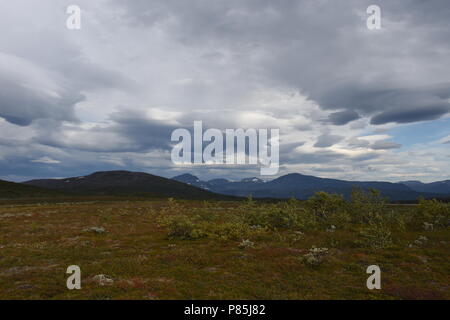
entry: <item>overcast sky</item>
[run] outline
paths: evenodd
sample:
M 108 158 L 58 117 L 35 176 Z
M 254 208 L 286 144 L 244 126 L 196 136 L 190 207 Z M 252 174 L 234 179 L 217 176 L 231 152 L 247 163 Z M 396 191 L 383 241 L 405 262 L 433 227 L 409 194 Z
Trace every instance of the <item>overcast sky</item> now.
M 353 180 L 415 180 L 430 181 L 450 179 L 450 2 L 446 0 L 370 0 L 325 1 L 321 0 L 132 0 L 70 0 L 17 0 L 0 2 L 0 179 L 17 181 L 35 178 L 79 176 L 100 170 L 136 170 L 169 177 L 189 171 L 204 179 L 217 177 L 240 178 L 259 175 L 259 167 L 209 166 L 175 167 L 170 160 L 170 133 L 176 128 L 191 128 L 195 119 L 212 128 L 280 128 L 280 175 L 293 172 Z M 81 8 L 81 30 L 66 29 L 67 5 L 76 4 Z M 381 6 L 381 30 L 368 30 L 366 9 L 371 3 Z

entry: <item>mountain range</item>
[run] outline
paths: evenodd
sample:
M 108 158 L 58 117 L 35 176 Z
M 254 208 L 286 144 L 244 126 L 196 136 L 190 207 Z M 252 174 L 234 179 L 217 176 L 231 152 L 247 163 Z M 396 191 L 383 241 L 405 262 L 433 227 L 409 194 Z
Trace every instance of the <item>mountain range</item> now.
M 238 181 L 232 181 L 225 179 L 215 179 L 207 181 L 202 181 L 197 177 L 190 174 L 179 175 L 172 178 L 173 179 L 182 182 L 217 193 L 242 197 L 251 195 L 256 198 L 287 198 L 294 197 L 298 199 L 306 199 L 313 195 L 316 191 L 323 191 L 341 194 L 348 198 L 354 188 L 369 189 L 375 189 L 380 191 L 383 196 L 388 197 L 391 201 L 414 200 L 421 196 L 428 198 L 437 197 L 444 197 L 450 195 L 450 180 L 430 183 L 412 182 L 395 183 L 375 181 L 351 181 L 323 178 L 295 173 L 291 173 L 269 181 L 264 181 L 258 178 L 248 178 Z
M 348 198 L 354 188 L 379 190 L 382 195 L 393 201 L 412 201 L 420 197 L 450 199 L 450 180 L 427 183 L 423 183 L 419 181 L 406 181 L 397 183 L 374 181 L 351 181 L 323 178 L 295 173 L 284 175 L 269 181 L 265 181 L 257 177 L 247 178 L 237 181 L 233 181 L 226 179 L 215 179 L 204 181 L 193 175 L 188 173 L 176 176 L 170 179 L 142 172 L 120 171 L 102 171 L 83 176 L 59 179 L 46 179 L 32 180 L 21 183 L 17 183 L 0 180 L 0 199 L 40 197 L 47 197 L 79 195 L 135 196 L 164 198 L 171 197 L 185 199 L 234 199 L 251 195 L 255 198 L 268 198 L 283 199 L 293 197 L 300 199 L 307 199 L 318 191 L 341 194 Z
M 439 181 L 430 183 L 422 183 L 424 182 L 413 180 L 415 181 L 404 181 L 399 183 L 401 183 L 408 186 L 409 187 L 415 191 L 420 192 L 439 193 L 450 194 L 450 180 Z

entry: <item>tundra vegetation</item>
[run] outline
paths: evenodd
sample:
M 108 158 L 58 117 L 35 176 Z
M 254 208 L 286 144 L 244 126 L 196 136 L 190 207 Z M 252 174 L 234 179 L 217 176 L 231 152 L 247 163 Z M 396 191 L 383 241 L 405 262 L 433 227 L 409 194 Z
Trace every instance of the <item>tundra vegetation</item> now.
M 291 200 L 274 202 L 258 201 L 250 198 L 245 201 L 141 200 L 119 201 L 111 200 L 83 201 L 60 203 L 5 203 L 0 206 L 0 299 L 450 299 L 450 229 L 450 204 L 420 198 L 419 205 L 390 205 L 375 191 L 355 190 L 348 202 L 338 195 L 319 192 L 306 201 Z M 66 268 L 72 264 L 81 267 L 81 290 L 68 290 L 66 286 Z M 378 265 L 381 269 L 381 290 L 369 290 L 366 286 L 368 265 Z

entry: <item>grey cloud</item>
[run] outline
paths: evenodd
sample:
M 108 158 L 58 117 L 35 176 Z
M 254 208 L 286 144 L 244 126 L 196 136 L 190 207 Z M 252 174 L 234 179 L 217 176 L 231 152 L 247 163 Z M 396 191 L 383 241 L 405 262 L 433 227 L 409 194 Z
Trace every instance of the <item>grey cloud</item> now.
M 436 90 L 448 77 L 450 61 L 448 49 L 450 5 L 444 0 L 428 1 L 408 0 L 400 2 L 381 0 L 376 3 L 381 6 L 384 31 L 371 32 L 365 27 L 366 9 L 373 2 L 368 0 L 339 2 L 327 1 L 227 1 L 215 2 L 199 0 L 187 2 L 181 1 L 139 1 L 128 2 L 116 0 L 125 10 L 127 19 L 136 23 L 161 28 L 186 46 L 200 46 L 206 50 L 232 52 L 237 62 L 247 61 L 254 65 L 253 72 L 259 72 L 260 78 L 297 88 L 311 99 L 317 101 L 322 108 L 332 110 L 344 110 L 330 115 L 330 122 L 339 125 L 357 119 L 357 115 L 372 117 L 372 124 L 381 124 L 391 122 L 404 123 L 435 119 L 449 112 L 448 93 L 450 86 L 444 85 L 442 89 Z M 405 41 L 413 33 L 416 41 Z
M 302 146 L 306 143 L 302 141 L 301 142 L 287 143 L 280 142 L 279 149 L 280 154 L 289 153 L 293 152 L 294 149 L 295 151 L 295 148 Z
M 280 156 L 280 165 L 291 164 L 317 164 L 334 162 L 340 160 L 345 160 L 349 158 L 346 155 L 329 150 L 323 150 L 316 152 L 298 152 L 287 154 L 283 156 Z
M 299 131 L 307 131 L 312 130 L 313 127 L 309 124 L 304 124 L 306 125 L 295 125 L 294 128 L 295 129 Z
M 47 156 L 42 156 L 44 157 L 39 157 L 41 158 L 31 160 L 31 162 L 37 163 L 52 164 L 57 164 L 61 162 L 61 161 L 54 159 L 51 158 Z
M 27 126 L 37 119 L 50 119 L 60 121 L 78 121 L 74 109 L 77 104 L 86 100 L 86 95 L 96 89 L 115 88 L 129 89 L 132 85 L 125 77 L 95 63 L 80 46 L 82 37 L 78 38 L 65 27 L 66 15 L 64 3 L 56 4 L 52 1 L 44 0 L 37 5 L 31 1 L 19 0 L 13 3 L 5 2 L 0 3 L 0 11 L 8 12 L 8 16 L 0 21 L 0 26 L 2 30 L 2 42 L 0 46 L 0 116 L 9 122 L 21 126 Z
M 149 107 L 180 113 L 180 126 L 190 129 L 194 120 L 203 120 L 205 126 L 220 128 L 244 126 L 246 119 L 236 112 L 248 93 L 259 90 L 299 91 L 332 115 L 321 123 L 322 115 L 307 115 L 310 123 L 289 126 L 284 130 L 321 130 L 321 126 L 350 124 L 348 129 L 361 129 L 371 117 L 371 124 L 402 123 L 436 119 L 449 112 L 450 85 L 449 26 L 450 7 L 447 0 L 376 1 L 382 8 L 383 30 L 371 32 L 365 28 L 365 10 L 372 0 L 321 1 L 265 0 L 240 1 L 178 0 L 109 0 L 105 2 L 77 1 L 85 14 L 81 32 L 70 32 L 65 29 L 65 6 L 68 1 L 55 5 L 54 1 L 44 0 L 36 4 L 31 0 L 0 3 L 0 11 L 9 13 L 1 19 L 0 70 L 0 116 L 20 127 L 25 137 L 35 136 L 30 141 L 7 139 L 10 129 L 2 131 L 1 150 L 8 148 L 10 153 L 1 164 L 0 174 L 59 176 L 75 175 L 125 164 L 129 168 L 153 168 L 170 175 L 171 162 L 164 158 L 165 164 L 135 160 L 150 150 L 166 154 L 170 147 L 170 134 L 174 126 L 163 121 L 157 121 L 138 111 L 126 111 L 122 104 L 140 110 Z M 342 165 L 376 158 L 385 153 L 375 151 L 355 157 L 322 149 L 313 153 L 304 153 L 294 150 L 300 143 L 280 145 L 281 161 L 290 164 L 346 162 Z M 350 147 L 368 147 L 378 151 L 399 148 L 398 144 L 386 141 L 373 144 L 361 139 L 349 139 Z M 327 134 L 319 137 L 315 147 L 325 148 L 341 141 L 344 137 Z M 289 119 L 297 110 L 287 112 L 275 106 L 269 110 L 273 119 Z M 44 157 L 62 161 L 58 164 L 30 162 Z M 219 174 L 238 175 L 241 168 L 223 169 Z M 140 82 L 135 96 L 134 85 L 123 73 Z M 278 125 L 276 120 L 267 122 L 268 127 Z M 120 111 L 107 118 L 113 108 Z M 303 140 L 301 132 L 294 132 Z
M 64 97 L 59 97 L 55 98 L 50 96 L 44 96 L 30 90 L 22 87 L 18 84 L 5 83 L 4 79 L 0 79 L 0 116 L 11 123 L 22 126 L 28 125 L 34 120 L 42 118 L 51 118 L 59 120 L 75 121 L 76 119 L 73 108 L 74 104 L 83 100 L 85 98 L 80 94 L 69 94 Z
M 324 135 L 319 136 L 315 144 L 314 143 L 314 147 L 321 148 L 329 147 L 343 140 L 344 138 L 343 136 L 327 134 L 322 134 Z
M 51 119 L 61 121 L 77 121 L 74 110 L 75 105 L 85 100 L 84 91 L 105 86 L 114 86 L 120 83 L 121 77 L 115 74 L 88 64 L 80 63 L 70 65 L 75 70 L 66 70 L 67 66 L 47 71 L 40 68 L 31 61 L 20 58 L 13 55 L 5 55 L 0 53 L 0 117 L 16 125 L 25 126 L 38 119 Z M 13 70 L 7 65 L 13 64 Z
M 352 161 L 353 160 L 357 162 L 371 160 L 378 158 L 380 158 L 380 154 L 375 152 L 368 152 L 364 154 L 352 157 Z
M 378 150 L 384 150 L 400 148 L 401 146 L 401 145 L 394 142 L 383 140 L 381 141 L 377 141 L 373 143 L 370 147 L 371 149 Z
M 115 153 L 126 152 L 146 152 L 150 150 L 170 150 L 172 142 L 170 141 L 171 133 L 177 127 L 150 118 L 141 112 L 131 111 L 122 111 L 111 114 L 110 124 L 106 125 L 98 125 L 88 128 L 84 128 L 76 124 L 72 125 L 63 125 L 47 120 L 41 120 L 36 122 L 34 128 L 37 134 L 33 139 L 34 142 L 52 147 L 102 153 L 107 152 Z
M 345 172 L 345 170 L 341 168 L 337 167 L 326 167 L 320 168 L 322 167 L 317 167 L 312 169 L 312 170 L 318 172 L 332 173 L 339 172 Z
M 78 92 L 71 92 L 63 88 L 50 78 L 47 72 L 43 70 L 29 61 L 12 55 L 8 55 L 0 52 L 0 117 L 14 124 L 24 126 L 29 125 L 33 120 L 41 118 L 49 118 L 72 121 L 76 119 L 72 108 L 74 104 L 83 100 L 85 98 Z
M 348 139 L 349 146 L 354 147 L 368 147 L 370 144 L 370 142 L 366 140 L 355 137 Z
M 437 105 L 429 105 L 425 104 L 417 108 L 405 108 L 402 110 L 397 109 L 385 111 L 374 116 L 371 120 L 371 124 L 379 125 L 380 124 L 385 124 L 391 122 L 401 123 L 405 123 L 428 120 L 433 120 L 437 119 L 446 114 L 450 111 L 450 104 L 444 102 Z
M 360 117 L 357 112 L 356 112 L 352 110 L 345 110 L 347 111 L 343 111 L 332 113 L 329 116 L 328 121 L 335 125 L 344 125 L 352 121 L 359 119 Z
M 428 86 L 405 88 L 390 88 L 385 85 L 373 85 L 348 83 L 346 84 L 341 84 L 325 92 L 318 100 L 322 107 L 332 109 L 339 107 L 345 107 L 350 108 L 349 112 L 356 110 L 366 115 L 373 115 L 371 119 L 371 124 L 379 125 L 391 122 L 402 123 L 407 123 L 428 120 L 433 120 L 441 117 L 450 111 L 450 104 L 448 101 L 448 93 L 450 90 L 450 84 L 438 84 L 434 86 Z
M 167 124 L 162 121 L 158 121 L 147 117 L 138 112 L 126 111 L 122 111 L 113 114 L 111 118 L 115 123 L 111 130 L 129 139 L 138 145 L 138 149 L 142 151 L 151 149 L 170 150 L 173 143 L 170 139 L 172 131 L 178 128 L 177 126 Z

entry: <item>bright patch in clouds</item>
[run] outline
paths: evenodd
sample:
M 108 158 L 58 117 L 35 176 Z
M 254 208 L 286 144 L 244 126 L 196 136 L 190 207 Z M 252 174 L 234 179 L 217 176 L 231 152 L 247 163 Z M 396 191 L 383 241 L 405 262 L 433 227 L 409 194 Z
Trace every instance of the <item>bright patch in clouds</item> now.
M 38 159 L 31 160 L 31 162 L 37 163 L 50 164 L 56 164 L 60 163 L 60 161 L 52 159 L 52 158 L 45 156 Z

